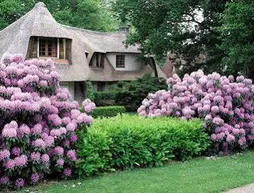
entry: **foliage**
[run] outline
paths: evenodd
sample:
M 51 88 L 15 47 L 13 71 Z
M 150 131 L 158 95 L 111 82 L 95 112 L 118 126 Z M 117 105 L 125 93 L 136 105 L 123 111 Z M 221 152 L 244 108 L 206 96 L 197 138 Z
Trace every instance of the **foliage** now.
M 118 114 L 123 114 L 126 110 L 124 106 L 107 106 L 103 107 L 98 107 L 93 111 L 91 115 L 95 118 L 102 117 L 113 117 L 117 115 Z
M 6 27 L 15 21 L 23 15 L 29 10 L 33 7 L 34 1 L 30 0 L 1 0 L 0 3 L 0 30 Z
M 224 12 L 222 20 L 223 25 L 219 28 L 220 34 L 221 32 L 222 43 L 220 47 L 225 53 L 226 55 L 224 59 L 224 65 L 226 66 L 225 70 L 229 73 L 236 75 L 242 74 L 252 79 L 254 75 L 253 63 L 254 64 L 254 29 L 254 2 L 251 0 L 238 0 L 227 3 L 226 9 Z
M 60 23 L 71 26 L 76 27 L 94 30 L 103 31 L 112 31 L 116 30 L 118 25 L 118 21 L 113 18 L 113 12 L 111 11 L 110 4 L 103 0 L 75 0 L 77 1 L 69 0 L 53 0 L 43 0 L 44 4 L 45 3 L 55 19 Z M 15 21 L 29 11 L 30 11 L 36 2 L 35 0 L 2 0 L 0 3 L 0 29 L 2 29 Z
M 76 158 L 75 144 L 77 139 L 76 131 L 78 127 L 86 128 L 94 120 L 87 113 L 91 112 L 95 106 L 91 101 L 87 100 L 83 101 L 84 114 L 78 110 L 78 103 L 71 100 L 71 96 L 67 89 L 61 89 L 59 86 L 59 75 L 55 70 L 54 63 L 50 60 L 34 60 L 24 61 L 22 56 L 18 55 L 5 55 L 0 66 L 0 149 L 0 187 L 22 188 L 26 184 L 36 184 L 45 177 L 51 176 L 55 176 L 67 178 L 73 176 L 73 169 Z
M 161 166 L 172 159 L 185 160 L 199 154 L 208 147 L 209 140 L 208 136 L 204 132 L 200 120 L 182 121 L 178 119 L 170 119 L 166 117 L 154 118 L 147 118 L 123 114 L 112 118 L 96 119 L 94 123 L 87 132 L 80 132 L 80 140 L 78 145 L 80 161 L 78 165 L 80 175 L 93 175 L 103 171 L 106 171 L 114 169 L 124 169 L 138 167 L 144 167 Z
M 253 112 L 254 108 L 253 100 L 254 94 L 254 86 L 251 79 L 246 79 L 242 76 L 237 77 L 235 81 L 233 76 L 225 77 L 215 73 L 207 75 L 204 75 L 202 71 L 198 71 L 190 74 L 191 75 L 186 74 L 182 80 L 175 74 L 173 77 L 168 79 L 169 91 L 162 90 L 153 94 L 149 94 L 147 98 L 143 100 L 141 107 L 138 110 L 139 115 L 144 116 L 172 116 L 181 117 L 188 119 L 195 117 L 204 118 L 206 121 L 206 125 L 207 131 L 210 135 L 216 149 L 223 150 L 226 155 L 228 153 L 228 149 L 244 148 L 253 143 L 254 137 L 254 116 Z
M 95 92 L 94 95 L 94 101 L 97 106 L 106 106 L 115 105 L 115 102 L 116 96 L 115 92 L 111 91 L 104 91 L 102 92 Z
M 87 81 L 86 84 L 86 98 L 90 99 L 90 100 L 94 101 L 95 97 L 95 93 L 94 95 L 95 91 L 94 88 L 91 82 L 92 81 Z
M 140 44 L 144 54 L 150 54 L 154 55 L 158 58 L 165 57 L 170 51 L 178 56 L 176 57 L 181 57 L 188 63 L 180 68 L 182 72 L 186 73 L 201 68 L 207 72 L 222 71 L 223 66 L 220 65 L 220 61 L 223 56 L 223 52 L 218 49 L 216 45 L 220 43 L 219 35 L 217 31 L 217 27 L 221 26 L 220 17 L 225 8 L 225 4 L 230 0 L 213 0 L 215 1 L 207 0 L 172 0 L 168 1 L 154 0 L 116 0 L 115 9 L 120 19 L 132 25 L 129 35 L 126 42 L 127 45 Z M 206 56 L 206 61 L 199 60 L 199 56 Z M 178 69 L 181 64 L 178 64 Z
M 127 111 L 135 112 L 139 106 L 142 101 L 142 99 L 146 97 L 148 93 L 158 91 L 156 90 L 166 89 L 167 87 L 166 83 L 164 79 L 155 77 L 151 77 L 150 75 L 145 75 L 144 77 L 131 81 L 121 81 L 117 83 L 116 87 L 111 90 L 110 91 L 110 92 L 115 93 L 115 104 L 118 105 L 122 105 L 126 107 Z

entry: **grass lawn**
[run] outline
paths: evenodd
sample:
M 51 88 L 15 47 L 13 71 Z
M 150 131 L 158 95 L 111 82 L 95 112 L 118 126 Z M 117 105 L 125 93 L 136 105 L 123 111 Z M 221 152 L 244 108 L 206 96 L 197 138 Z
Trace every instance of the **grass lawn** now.
M 219 192 L 254 182 L 254 152 L 247 152 L 242 155 L 237 155 L 225 157 L 220 157 L 215 160 L 203 158 L 197 158 L 190 161 L 175 163 L 170 164 L 166 166 L 158 168 L 138 169 L 131 171 L 127 171 L 108 174 L 98 177 L 92 178 L 88 178 L 81 180 L 76 180 L 56 182 L 51 182 L 23 190 L 22 192 L 34 191 L 42 193 L 121 193 L 208 193 Z

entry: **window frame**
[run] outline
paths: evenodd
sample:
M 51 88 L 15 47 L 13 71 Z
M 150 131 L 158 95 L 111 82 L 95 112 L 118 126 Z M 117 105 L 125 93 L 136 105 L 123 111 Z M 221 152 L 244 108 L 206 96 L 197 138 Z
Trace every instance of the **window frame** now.
M 63 38 L 59 38 L 45 37 L 37 37 L 37 58 L 44 57 L 49 57 L 53 58 L 62 59 L 66 60 L 67 54 L 67 47 L 66 43 L 67 39 Z M 56 45 L 56 54 L 52 55 L 49 55 L 49 42 L 54 42 Z M 41 54 L 41 47 L 42 41 L 45 41 L 45 54 Z M 51 51 L 52 49 L 53 45 L 52 47 L 51 45 Z
M 125 55 L 123 54 L 117 54 L 116 57 L 116 68 L 125 68 Z
M 57 39 L 53 38 L 40 38 L 39 41 L 39 57 L 57 57 L 58 55 L 58 43 Z M 55 52 L 54 54 L 53 50 L 55 46 Z M 43 48 L 42 49 L 42 44 L 45 47 Z M 45 54 L 42 54 L 43 53 Z

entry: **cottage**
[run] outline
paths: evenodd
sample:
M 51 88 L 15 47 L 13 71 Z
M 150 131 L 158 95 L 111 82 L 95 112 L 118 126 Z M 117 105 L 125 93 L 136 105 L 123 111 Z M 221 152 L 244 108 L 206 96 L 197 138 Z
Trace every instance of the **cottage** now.
M 165 77 L 160 68 L 154 65 L 156 69 L 151 65 L 147 65 L 137 61 L 137 56 L 141 54 L 137 46 L 129 46 L 127 49 L 123 43 L 126 37 L 126 31 L 112 32 L 99 32 L 62 25 L 57 23 L 46 7 L 44 3 L 38 2 L 32 10 L 12 24 L 0 31 L 0 59 L 6 53 L 14 54 L 15 53 L 22 53 L 28 59 L 36 58 L 45 59 L 51 58 L 55 63 L 57 70 L 61 76 L 61 86 L 68 88 L 75 100 L 80 101 L 84 100 L 85 86 L 85 81 L 91 80 L 96 90 L 101 91 L 105 90 L 111 84 L 121 80 L 132 80 L 142 76 L 148 73 L 154 75 L 157 70 L 159 77 Z

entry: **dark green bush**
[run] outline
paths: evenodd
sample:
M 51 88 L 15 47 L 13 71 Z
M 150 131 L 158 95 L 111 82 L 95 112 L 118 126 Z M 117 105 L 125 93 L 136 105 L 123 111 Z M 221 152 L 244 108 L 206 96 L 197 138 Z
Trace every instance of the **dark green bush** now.
M 104 107 L 96 107 L 96 108 L 91 114 L 94 118 L 103 117 L 113 117 L 117 115 L 117 114 L 121 114 L 125 112 L 126 111 L 124 106 L 106 106 Z
M 144 77 L 131 81 L 120 81 L 115 85 L 108 91 L 102 92 L 95 92 L 94 95 L 94 101 L 97 106 L 103 106 L 118 105 L 125 106 L 126 110 L 129 112 L 136 112 L 142 101 L 149 93 L 153 93 L 159 90 L 167 89 L 166 81 L 162 78 L 152 77 L 149 75 L 145 75 Z
M 94 92 L 94 101 L 97 106 L 106 106 L 115 105 L 115 100 L 116 96 L 115 92 L 111 91 L 113 92 L 109 91 L 106 91 L 102 92 Z
M 144 77 L 131 81 L 121 81 L 117 83 L 116 87 L 111 90 L 115 93 L 115 104 L 118 105 L 122 105 L 126 107 L 127 111 L 134 112 L 136 112 L 142 101 L 149 93 L 153 93 L 159 90 L 167 89 L 166 81 L 162 78 L 152 77 L 148 75 L 145 75 Z
M 114 169 L 120 169 L 120 170 L 137 167 L 144 167 L 161 166 L 172 159 L 179 160 L 185 160 L 200 154 L 202 151 L 206 150 L 209 144 L 209 137 L 203 130 L 201 120 L 196 120 L 198 119 L 188 121 L 164 117 L 156 118 L 147 118 L 128 115 L 124 114 L 124 115 L 106 119 L 96 119 L 92 126 L 87 131 L 80 134 L 80 141 L 78 146 L 80 161 L 78 165 L 78 170 L 80 175 L 93 175 L 104 171 L 108 171 Z

